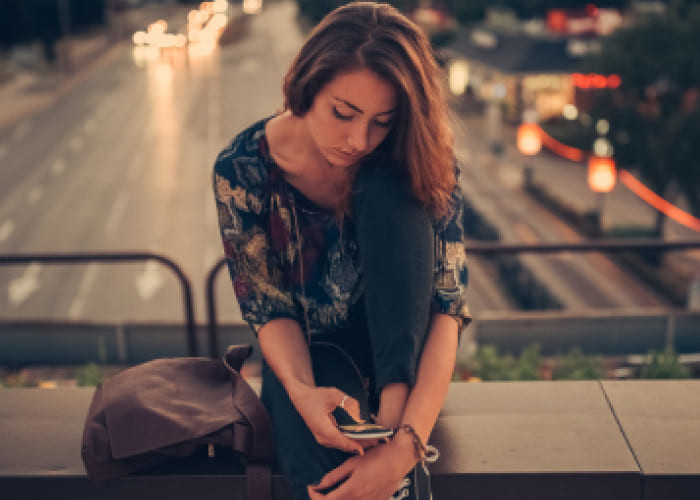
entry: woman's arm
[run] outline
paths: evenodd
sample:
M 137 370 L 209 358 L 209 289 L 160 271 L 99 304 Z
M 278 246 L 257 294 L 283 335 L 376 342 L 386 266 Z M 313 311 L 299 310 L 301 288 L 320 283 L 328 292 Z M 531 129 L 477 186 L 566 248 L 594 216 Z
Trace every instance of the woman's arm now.
M 359 443 L 344 436 L 335 425 L 331 413 L 341 402 L 346 395 L 337 388 L 325 387 L 316 387 L 309 351 L 300 325 L 294 320 L 283 318 L 270 320 L 258 330 L 258 338 L 262 353 L 266 361 L 285 389 L 292 403 L 309 428 L 319 444 L 349 452 L 363 453 L 363 448 Z M 360 408 L 358 400 L 348 397 L 344 405 L 347 411 L 357 420 L 360 416 Z
M 388 498 L 395 492 L 397 485 L 417 462 L 413 438 L 408 432 L 398 432 L 388 444 L 375 447 L 367 452 L 364 457 L 353 457 L 326 475 L 316 487 L 308 487 L 311 499 L 326 498 L 368 498 Z M 458 323 L 452 316 L 437 313 L 433 315 L 427 339 L 419 363 L 416 384 L 411 390 L 400 423 L 411 425 L 420 437 L 422 442 L 426 443 L 436 421 L 445 398 L 453 372 L 458 344 Z M 319 492 L 347 478 L 343 484 L 327 496 L 320 495 Z
M 447 314 L 433 314 L 430 329 L 419 363 L 416 383 L 410 393 L 400 423 L 411 425 L 418 434 L 423 443 L 427 443 L 444 401 L 454 369 L 458 344 L 458 325 L 457 320 Z

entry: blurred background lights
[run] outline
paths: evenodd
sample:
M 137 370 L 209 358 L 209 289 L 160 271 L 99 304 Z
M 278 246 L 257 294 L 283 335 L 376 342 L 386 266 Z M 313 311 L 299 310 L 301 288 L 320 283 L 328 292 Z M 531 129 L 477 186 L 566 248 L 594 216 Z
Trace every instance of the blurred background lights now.
M 542 147 L 542 140 L 539 126 L 534 123 L 522 123 L 517 130 L 517 146 L 519 151 L 526 156 L 533 156 L 539 153 Z
M 167 29 L 167 22 L 161 19 L 149 25 L 148 30 L 148 34 L 152 35 L 156 35 L 165 33 Z
M 453 62 L 452 63 L 449 68 L 449 86 L 452 93 L 458 96 L 464 94 L 467 88 L 469 81 L 469 68 L 467 63 L 464 59 L 460 59 Z
M 599 119 L 596 123 L 596 130 L 599 135 L 605 135 L 609 132 L 610 126 L 609 122 L 605 119 Z
M 565 119 L 570 120 L 575 120 L 578 116 L 578 110 L 576 106 L 572 104 L 567 104 L 563 107 L 562 112 L 562 114 Z
M 228 2 L 225 0 L 215 0 L 213 3 L 213 8 L 214 12 L 219 13 L 225 13 L 228 7 Z
M 133 43 L 136 45 L 144 45 L 147 43 L 148 37 L 146 32 L 142 31 L 136 31 L 133 35 Z
M 258 14 L 262 9 L 262 0 L 243 0 L 243 12 L 246 14 Z
M 614 151 L 611 142 L 605 137 L 599 137 L 594 141 L 593 146 L 593 151 L 595 155 L 602 157 L 611 157 Z
M 593 156 L 589 159 L 588 166 L 588 182 L 589 186 L 594 192 L 603 193 L 609 192 L 614 188 L 616 181 L 616 169 L 614 160 L 610 158 Z

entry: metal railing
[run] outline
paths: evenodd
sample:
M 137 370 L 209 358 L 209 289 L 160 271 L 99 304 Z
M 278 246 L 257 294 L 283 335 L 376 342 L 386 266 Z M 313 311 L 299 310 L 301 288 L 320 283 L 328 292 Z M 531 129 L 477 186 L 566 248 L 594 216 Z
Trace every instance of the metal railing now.
M 197 356 L 196 328 L 194 314 L 194 303 L 190 281 L 177 263 L 169 258 L 159 254 L 147 252 L 87 252 L 85 253 L 67 253 L 63 254 L 53 253 L 9 254 L 0 254 L 0 265 L 18 265 L 38 262 L 52 264 L 84 264 L 90 262 L 106 262 L 110 263 L 141 262 L 153 260 L 160 262 L 170 269 L 177 277 L 180 283 L 182 292 L 188 353 L 191 356 Z
M 549 243 L 532 245 L 491 243 L 470 243 L 465 246 L 468 255 L 496 256 L 501 255 L 512 255 L 525 253 L 544 254 L 549 254 L 561 252 L 573 252 L 577 253 L 590 252 L 662 252 L 695 249 L 700 249 L 700 241 L 679 241 L 669 242 L 647 239 L 633 239 L 621 241 L 606 239 L 577 243 Z M 219 260 L 211 269 L 207 275 L 206 290 L 208 332 L 209 354 L 214 357 L 219 356 L 218 335 L 218 325 L 214 285 L 215 279 L 228 260 L 224 257 Z

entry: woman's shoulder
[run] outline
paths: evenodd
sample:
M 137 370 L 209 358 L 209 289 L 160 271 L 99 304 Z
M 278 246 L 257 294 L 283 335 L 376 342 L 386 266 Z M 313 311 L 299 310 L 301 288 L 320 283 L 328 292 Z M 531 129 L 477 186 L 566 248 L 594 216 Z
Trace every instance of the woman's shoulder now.
M 265 125 L 271 117 L 267 117 L 256 122 L 245 129 L 235 136 L 228 146 L 221 151 L 217 157 L 214 168 L 215 175 L 227 180 L 232 184 L 240 186 L 247 190 L 255 190 L 263 187 L 266 183 L 269 171 L 268 152 L 265 137 Z

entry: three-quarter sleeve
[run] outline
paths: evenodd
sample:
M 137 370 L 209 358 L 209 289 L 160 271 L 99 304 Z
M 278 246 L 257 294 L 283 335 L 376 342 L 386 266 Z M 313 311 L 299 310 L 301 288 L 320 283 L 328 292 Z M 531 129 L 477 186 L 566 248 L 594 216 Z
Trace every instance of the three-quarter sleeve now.
M 290 318 L 299 321 L 300 314 L 291 291 L 283 285 L 277 259 L 270 246 L 268 214 L 265 201 L 269 198 L 265 166 L 259 158 L 238 154 L 234 145 L 220 154 L 215 164 L 213 179 L 220 231 L 235 294 L 238 300 L 243 318 L 247 321 L 256 334 L 263 325 L 275 318 Z
M 463 217 L 464 205 L 461 189 L 458 182 L 453 191 L 450 202 L 450 214 L 435 226 L 435 269 L 432 306 L 432 311 L 449 315 L 455 318 L 459 324 L 460 330 L 471 322 L 471 317 L 466 298 L 466 291 L 468 280 L 467 258 L 464 246 L 464 236 Z

